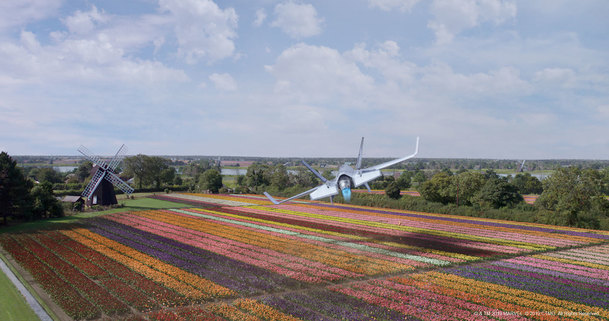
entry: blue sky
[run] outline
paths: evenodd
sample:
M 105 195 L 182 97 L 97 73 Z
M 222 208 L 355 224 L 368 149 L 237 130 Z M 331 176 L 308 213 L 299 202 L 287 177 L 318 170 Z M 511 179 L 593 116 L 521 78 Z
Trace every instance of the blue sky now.
M 357 0 L 309 1 L 241 0 L 133 0 L 129 1 L 9 0 L 0 2 L 0 149 L 12 155 L 75 155 L 80 144 L 101 155 L 113 154 L 123 142 L 131 154 L 172 155 L 224 155 L 313 157 L 356 156 L 360 137 L 366 136 L 365 157 L 388 157 L 411 154 L 417 135 L 421 137 L 420 157 L 538 159 L 556 158 L 609 159 L 609 18 L 609 1 L 523 0 Z

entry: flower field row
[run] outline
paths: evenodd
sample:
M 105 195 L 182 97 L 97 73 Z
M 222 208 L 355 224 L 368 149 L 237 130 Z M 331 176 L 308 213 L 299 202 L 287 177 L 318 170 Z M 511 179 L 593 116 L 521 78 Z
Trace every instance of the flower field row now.
M 313 203 L 293 203 L 280 206 L 268 205 L 260 197 L 193 194 L 183 197 L 170 194 L 173 199 L 203 204 L 202 208 L 147 210 L 109 214 L 59 229 L 16 234 L 0 234 L 1 249 L 32 276 L 40 286 L 69 317 L 76 319 L 177 320 L 517 320 L 609 319 L 609 246 L 607 233 L 569 228 L 354 206 Z M 220 206 L 216 204 L 231 204 L 240 206 Z

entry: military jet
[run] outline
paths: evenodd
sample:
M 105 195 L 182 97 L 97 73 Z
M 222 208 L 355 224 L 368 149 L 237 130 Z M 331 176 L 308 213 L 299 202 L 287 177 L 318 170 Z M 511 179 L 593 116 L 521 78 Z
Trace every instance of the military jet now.
M 362 137 L 358 156 L 355 168 L 351 167 L 348 163 L 343 164 L 339 169 L 338 173 L 334 179 L 328 180 L 303 160 L 302 163 L 316 176 L 323 182 L 321 185 L 286 199 L 278 201 L 265 191 L 264 194 L 273 204 L 280 204 L 309 194 L 311 200 L 316 200 L 329 197 L 333 203 L 333 197 L 341 192 L 345 201 L 349 202 L 351 198 L 351 188 L 355 188 L 364 185 L 370 193 L 368 182 L 382 176 L 381 169 L 386 168 L 414 157 L 418 153 L 419 139 L 417 136 L 415 151 L 413 154 L 373 166 L 361 169 L 364 137 Z

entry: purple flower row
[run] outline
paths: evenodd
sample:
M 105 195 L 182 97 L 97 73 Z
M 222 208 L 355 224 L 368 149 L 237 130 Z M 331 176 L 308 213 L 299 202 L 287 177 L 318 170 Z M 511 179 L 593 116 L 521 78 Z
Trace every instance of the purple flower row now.
M 498 270 L 494 265 L 482 265 L 478 266 L 471 266 L 449 269 L 447 272 L 464 277 L 511 287 L 514 288 L 538 293 L 554 297 L 565 300 L 581 303 L 592 306 L 605 307 L 609 305 L 609 293 L 576 287 L 568 286 L 555 282 L 535 278 L 534 275 L 524 271 L 516 270 L 518 274 L 514 274 Z
M 444 221 L 466 223 L 497 227 L 502 227 L 541 232 L 554 233 L 593 238 L 609 240 L 609 235 L 591 233 L 589 232 L 581 232 L 566 230 L 532 226 L 522 225 L 518 225 L 518 222 L 511 224 L 487 221 L 483 221 L 464 219 L 449 217 L 434 216 L 433 219 Z M 430 218 L 429 215 L 409 213 L 397 212 L 382 210 L 376 210 L 365 208 L 360 208 L 337 205 L 333 205 L 320 203 L 315 206 L 343 209 L 347 209 L 351 211 L 359 211 L 377 213 L 388 214 L 408 217 L 425 218 Z
M 283 298 L 277 295 L 267 296 L 260 299 L 260 301 L 281 311 L 303 320 L 317 320 L 321 321 L 328 320 L 405 320 L 405 316 L 399 312 L 378 306 L 372 305 L 368 303 L 341 293 L 327 290 L 320 290 L 316 289 L 298 293 L 291 293 L 283 296 Z
M 289 288 L 300 287 L 300 282 L 260 268 L 173 240 L 105 219 L 97 219 L 90 222 L 95 226 L 90 228 L 94 232 L 109 238 L 168 263 L 221 285 L 244 294 L 250 294 L 259 293 L 279 288 Z

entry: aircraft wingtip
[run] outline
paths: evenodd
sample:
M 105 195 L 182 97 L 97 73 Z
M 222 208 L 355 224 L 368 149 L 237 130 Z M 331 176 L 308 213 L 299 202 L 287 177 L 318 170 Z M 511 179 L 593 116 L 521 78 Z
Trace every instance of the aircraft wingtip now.
M 273 198 L 270 194 L 265 191 L 263 194 L 274 204 L 277 205 L 279 204 L 279 202 Z

